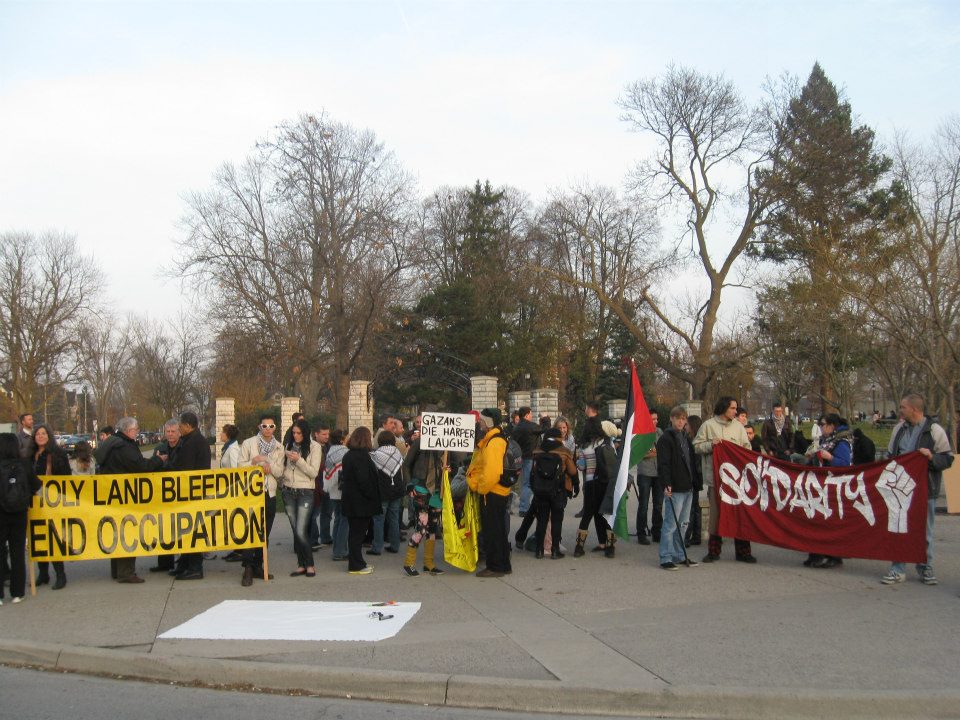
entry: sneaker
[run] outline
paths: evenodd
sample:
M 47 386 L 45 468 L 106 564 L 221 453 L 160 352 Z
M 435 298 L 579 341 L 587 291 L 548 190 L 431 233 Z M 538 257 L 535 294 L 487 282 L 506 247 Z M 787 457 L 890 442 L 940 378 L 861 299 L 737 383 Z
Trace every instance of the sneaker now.
M 685 566 L 690 567 L 694 567 L 699 566 L 700 563 L 694 560 L 693 560 L 688 557 L 683 563 Z
M 644 534 L 640 535 L 638 535 L 638 544 L 645 545 L 650 545 L 651 543 L 650 539 Z
M 922 571 L 921 577 L 921 582 L 926 585 L 937 585 L 938 581 L 933 571 L 932 567 L 928 566 Z M 14 601 L 16 602 L 16 598 Z
M 674 571 L 679 570 L 679 566 L 672 562 L 660 563 L 661 569 L 670 571 Z
M 755 564 L 758 560 L 752 555 L 737 555 L 735 558 L 736 561 L 742 562 L 750 564 Z
M 311 545 L 311 549 L 314 553 L 315 552 L 319 551 L 323 546 L 322 544 L 318 543 Z
M 431 575 L 436 576 L 445 574 L 444 570 L 438 567 L 428 568 L 424 565 L 423 570 Z
M 887 585 L 897 584 L 905 582 L 906 578 L 905 574 L 891 570 L 881 578 L 881 583 Z
M 710 553 L 703 557 L 702 562 L 705 563 L 711 563 L 716 562 L 720 560 L 720 555 Z
M 363 568 L 359 570 L 348 571 L 349 574 L 360 575 L 364 575 L 371 574 L 374 568 L 370 565 L 368 565 Z
M 17 604 L 23 602 L 24 598 L 21 596 L 19 597 L 13 597 L 12 600 L 12 604 Z
M 419 571 L 415 568 L 411 566 L 404 565 L 402 569 L 406 575 L 410 577 L 415 577 L 420 575 Z

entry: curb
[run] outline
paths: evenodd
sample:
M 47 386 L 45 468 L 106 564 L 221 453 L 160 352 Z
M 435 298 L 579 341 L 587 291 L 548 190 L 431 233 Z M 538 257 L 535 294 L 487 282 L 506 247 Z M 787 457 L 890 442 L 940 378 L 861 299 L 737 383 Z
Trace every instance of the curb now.
M 641 690 L 577 686 L 556 681 L 525 680 L 430 673 L 408 673 L 391 670 L 315 666 L 201 658 L 174 655 L 162 656 L 99 648 L 0 640 L 0 661 L 3 665 L 40 668 L 85 674 L 248 691 L 307 694 L 336 698 L 525 712 L 645 717 L 712 718 L 719 720 L 767 720 L 771 717 L 819 720 L 824 717 L 865 718 L 960 718 L 960 690 L 819 690 L 790 688 L 776 689 L 694 686 Z

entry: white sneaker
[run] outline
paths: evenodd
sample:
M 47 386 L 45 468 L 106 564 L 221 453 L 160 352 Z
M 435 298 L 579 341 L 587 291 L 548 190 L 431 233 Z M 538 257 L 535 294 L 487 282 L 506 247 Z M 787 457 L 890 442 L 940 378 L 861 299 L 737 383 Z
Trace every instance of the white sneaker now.
M 891 570 L 881 578 L 881 583 L 887 585 L 896 584 L 905 582 L 906 578 L 905 573 L 901 573 Z
M 931 566 L 926 566 L 922 572 L 920 578 L 924 585 L 937 585 L 938 581 L 935 575 Z
M 12 599 L 12 603 L 15 604 L 21 603 L 24 599 L 21 595 L 20 597 L 13 597 Z

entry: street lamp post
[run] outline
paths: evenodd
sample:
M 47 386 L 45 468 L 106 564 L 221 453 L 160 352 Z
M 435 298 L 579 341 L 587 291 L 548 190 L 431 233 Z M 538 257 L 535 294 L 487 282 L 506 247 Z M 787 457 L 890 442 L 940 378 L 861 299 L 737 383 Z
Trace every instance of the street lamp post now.
M 876 391 L 876 384 L 871 382 L 872 413 L 876 413 L 877 409 L 875 397 Z

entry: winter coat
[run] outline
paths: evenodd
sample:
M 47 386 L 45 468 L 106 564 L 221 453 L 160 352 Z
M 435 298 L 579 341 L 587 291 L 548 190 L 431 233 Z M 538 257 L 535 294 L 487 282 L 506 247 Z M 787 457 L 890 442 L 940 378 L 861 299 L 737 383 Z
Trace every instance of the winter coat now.
M 657 443 L 658 484 L 663 488 L 670 487 L 673 492 L 683 493 L 702 488 L 702 469 L 693 450 L 693 446 L 686 432 L 674 430 L 672 427 L 665 431 Z M 689 463 L 683 449 L 685 444 L 689 452 Z
M 119 431 L 99 444 L 95 449 L 94 456 L 97 463 L 98 474 L 126 474 L 150 472 L 157 472 L 163 469 L 163 462 L 161 458 L 155 456 L 148 459 L 144 457 L 138 444 Z
M 932 420 L 929 416 L 925 416 L 916 449 L 926 448 L 933 454 L 928 463 L 928 500 L 932 500 L 938 497 L 940 492 L 943 470 L 951 467 L 954 459 L 951 451 L 949 438 L 943 428 Z M 888 449 L 888 454 L 892 456 L 896 455 L 901 433 L 906 429 L 906 422 L 902 420 L 894 427 Z
M 795 444 L 794 430 L 790 418 L 785 416 L 782 432 L 777 432 L 774 418 L 768 418 L 762 425 L 760 435 L 761 442 L 764 449 L 768 454 L 781 459 L 789 459 L 794 450 Z
M 482 495 L 493 494 L 505 496 L 510 495 L 510 488 L 500 484 L 500 480 L 503 473 L 503 462 L 507 447 L 506 439 L 499 428 L 495 427 L 488 430 L 483 438 L 479 443 L 467 472 L 467 482 L 470 489 Z
M 332 500 L 338 501 L 342 499 L 341 479 L 342 461 L 348 449 L 343 445 L 332 445 L 329 449 L 326 455 L 324 475 L 324 490 Z
M 342 512 L 349 518 L 363 518 L 382 514 L 382 504 L 377 470 L 368 450 L 348 449 L 343 458 L 341 474 L 342 500 Z
M 221 454 L 220 465 L 221 468 L 234 468 L 239 467 L 240 453 L 240 444 L 235 440 L 230 440 L 224 447 Z
M 183 435 L 178 443 L 179 450 L 172 459 L 169 467 L 174 471 L 199 470 L 211 470 L 211 457 L 210 446 L 207 440 L 197 428 L 188 433 Z
M 314 490 L 316 477 L 320 471 L 321 463 L 323 456 L 323 448 L 319 443 L 311 442 L 307 457 L 302 456 L 294 463 L 284 456 L 285 464 L 282 483 L 284 488 L 302 490 Z
M 265 493 L 270 497 L 275 497 L 278 484 L 278 478 L 282 478 L 283 474 L 285 454 L 282 444 L 278 440 L 268 456 L 267 463 L 271 471 L 265 473 L 264 481 Z M 241 443 L 240 457 L 238 467 L 254 466 L 253 458 L 261 454 L 259 447 L 259 435 L 255 435 Z
M 701 469 L 704 486 L 712 486 L 714 481 L 713 464 L 713 443 L 714 439 L 726 440 L 745 448 L 752 449 L 744 427 L 738 420 L 727 420 L 723 417 L 715 416 L 706 420 L 701 426 L 693 442 L 695 453 L 701 457 Z

